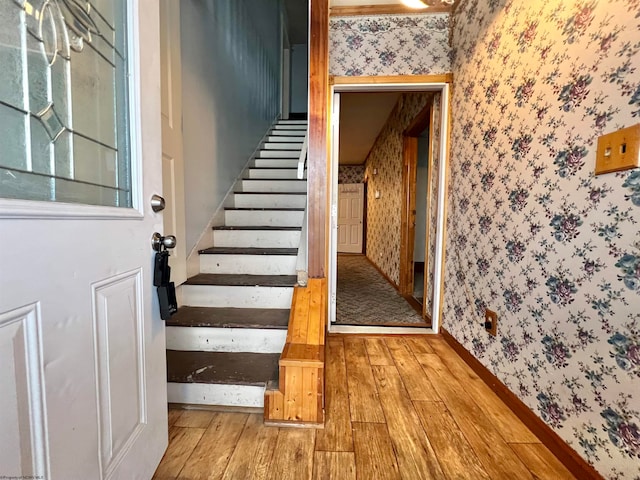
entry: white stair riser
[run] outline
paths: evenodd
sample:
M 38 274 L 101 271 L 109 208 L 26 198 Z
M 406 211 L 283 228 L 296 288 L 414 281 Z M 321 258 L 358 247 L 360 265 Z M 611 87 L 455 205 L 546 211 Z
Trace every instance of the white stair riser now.
M 249 193 L 243 194 L 236 193 L 233 198 L 235 208 L 305 208 L 307 199 L 305 194 L 298 194 L 294 195 L 290 194 L 259 193 L 253 194 Z
M 211 307 L 254 308 L 264 308 L 287 309 L 291 307 L 293 287 L 236 286 L 187 285 L 183 285 L 182 288 L 184 305 L 190 306 Z
M 302 225 L 304 211 L 253 210 L 227 210 L 225 213 L 225 226 L 267 226 L 290 227 L 297 227 Z
M 290 136 L 280 135 L 275 135 L 267 137 L 267 142 L 272 142 L 276 144 L 283 143 L 287 143 L 291 142 L 296 143 L 296 142 L 301 146 L 304 139 L 304 135 L 294 135 Z
M 304 124 L 278 124 L 276 125 L 275 125 L 274 129 L 279 130 L 289 130 L 306 131 L 308 125 Z
M 239 181 L 239 191 L 248 192 L 271 192 L 275 193 L 280 192 L 301 192 L 306 193 L 307 189 L 307 182 L 304 180 L 245 180 L 247 179 Z
M 260 168 L 297 168 L 298 163 L 298 159 L 265 159 L 255 158 L 254 161 L 254 166 Z
M 249 169 L 246 178 L 265 179 L 297 179 L 297 169 Z M 306 179 L 306 172 L 304 172 L 305 177 Z
M 301 231 L 287 231 L 255 230 L 246 231 L 234 230 L 215 230 L 213 236 L 214 246 L 225 247 L 254 248 L 298 248 L 301 236 Z
M 282 120 L 278 120 L 277 124 L 288 124 L 307 125 L 309 121 L 305 120 L 298 120 L 284 119 L 280 119 Z
M 286 342 L 287 330 L 250 328 L 220 328 L 198 327 L 170 327 L 166 327 L 166 348 L 171 350 L 190 351 L 227 352 L 272 353 L 281 353 Z
M 286 142 L 267 142 L 263 145 L 263 149 L 268 150 L 282 150 L 295 151 L 300 152 L 302 148 L 302 142 L 297 143 L 293 142 L 290 143 Z
M 295 275 L 297 256 L 293 255 L 270 255 L 228 254 L 224 255 L 212 254 L 204 254 L 199 256 L 200 262 L 200 273 L 235 274 L 264 275 Z
M 258 158 L 269 158 L 298 159 L 300 152 L 291 150 L 265 150 L 263 149 L 259 151 Z
M 195 383 L 175 383 L 171 382 L 167 384 L 167 398 L 169 403 L 173 403 L 226 406 L 264 408 L 264 394 L 266 387 L 260 386 L 232 385 Z

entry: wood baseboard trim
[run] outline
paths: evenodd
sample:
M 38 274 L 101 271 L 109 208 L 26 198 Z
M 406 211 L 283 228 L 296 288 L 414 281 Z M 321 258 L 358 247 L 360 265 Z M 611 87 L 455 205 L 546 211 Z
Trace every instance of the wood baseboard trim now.
M 560 436 L 547 425 L 525 404 L 512 392 L 445 329 L 441 327 L 440 332 L 443 338 L 469 366 L 540 440 L 577 479 L 584 480 L 605 480 L 602 476 L 570 447 Z

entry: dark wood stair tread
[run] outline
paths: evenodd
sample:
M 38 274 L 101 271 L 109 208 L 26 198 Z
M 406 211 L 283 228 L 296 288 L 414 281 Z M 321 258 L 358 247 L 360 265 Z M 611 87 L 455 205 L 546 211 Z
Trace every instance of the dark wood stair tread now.
M 280 354 L 251 353 L 207 352 L 167 350 L 166 354 L 167 362 L 167 381 L 177 383 L 227 384 L 231 385 L 264 386 L 278 377 L 278 362 Z
M 297 284 L 297 275 L 257 275 L 235 274 L 202 274 L 202 273 L 188 279 L 186 283 L 188 285 L 232 286 L 256 286 L 279 287 L 291 287 Z
M 221 226 L 213 226 L 212 229 L 215 230 L 228 230 L 251 231 L 261 231 L 265 230 L 272 231 L 301 231 L 302 227 L 295 227 L 273 226 L 228 226 L 225 225 Z
M 183 306 L 166 322 L 166 326 L 187 327 L 237 328 L 283 329 L 287 329 L 290 313 L 289 309 L 231 308 L 195 307 Z
M 238 254 L 249 255 L 297 255 L 298 249 L 296 248 L 253 248 L 231 247 L 213 247 L 205 249 L 199 251 L 200 254 L 240 255 Z

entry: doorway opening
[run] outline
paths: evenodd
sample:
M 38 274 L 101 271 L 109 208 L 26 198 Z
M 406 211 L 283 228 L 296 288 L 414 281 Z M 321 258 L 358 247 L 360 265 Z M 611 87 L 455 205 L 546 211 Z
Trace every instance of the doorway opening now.
M 447 110 L 449 88 L 447 83 L 404 84 L 400 83 L 355 84 L 351 78 L 343 85 L 337 77 L 332 87 L 331 178 L 331 220 L 329 281 L 331 301 L 329 305 L 330 331 L 342 331 L 398 333 L 411 332 L 428 333 L 437 332 L 440 290 L 443 247 L 444 194 Z M 359 157 L 351 155 L 349 151 L 364 142 L 359 136 L 366 126 L 377 121 L 372 112 L 375 94 L 392 104 L 364 154 Z M 361 201 L 359 196 L 366 189 L 367 194 Z

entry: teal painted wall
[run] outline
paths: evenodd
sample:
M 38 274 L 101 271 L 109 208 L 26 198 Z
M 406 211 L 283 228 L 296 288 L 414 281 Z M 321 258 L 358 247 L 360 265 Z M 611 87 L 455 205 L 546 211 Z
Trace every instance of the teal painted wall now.
M 183 114 L 187 251 L 192 249 L 269 126 L 280 111 L 282 46 L 281 41 L 281 13 L 282 5 L 280 0 L 181 0 L 181 39 L 183 87 Z

